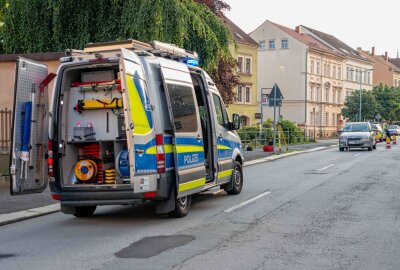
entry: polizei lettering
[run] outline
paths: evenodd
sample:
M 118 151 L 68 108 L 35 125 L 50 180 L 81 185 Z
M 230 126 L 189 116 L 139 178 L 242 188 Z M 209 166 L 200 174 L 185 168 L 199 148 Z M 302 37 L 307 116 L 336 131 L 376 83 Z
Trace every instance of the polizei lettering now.
M 191 155 L 185 155 L 184 158 L 184 164 L 186 165 L 195 164 L 193 163 L 198 163 L 199 159 L 199 155 L 197 154 L 193 154 Z

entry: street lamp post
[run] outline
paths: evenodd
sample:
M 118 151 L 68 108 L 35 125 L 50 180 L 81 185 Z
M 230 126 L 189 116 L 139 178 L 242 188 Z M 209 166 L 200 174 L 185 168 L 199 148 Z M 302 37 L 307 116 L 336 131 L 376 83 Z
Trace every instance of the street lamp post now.
M 363 121 L 362 120 L 362 73 L 366 73 L 367 72 L 372 71 L 375 69 L 359 70 L 351 69 L 348 71 L 355 72 L 353 71 L 361 73 L 360 74 L 359 80 L 360 86 L 359 103 L 359 122 Z

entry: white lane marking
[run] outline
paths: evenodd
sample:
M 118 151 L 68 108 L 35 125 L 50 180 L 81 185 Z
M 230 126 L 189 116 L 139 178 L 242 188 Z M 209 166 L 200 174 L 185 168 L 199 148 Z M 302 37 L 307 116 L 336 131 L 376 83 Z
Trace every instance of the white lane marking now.
M 214 195 L 216 195 L 220 193 L 226 191 L 223 189 L 221 189 L 217 191 L 212 193 Z
M 319 171 L 323 171 L 333 166 L 335 166 L 335 164 L 331 163 L 333 164 L 331 164 L 320 169 L 317 170 Z
M 243 206 L 255 201 L 256 200 L 261 198 L 271 193 L 270 191 L 266 191 L 266 192 L 260 194 L 241 203 L 225 210 L 222 212 L 227 213 L 229 213 L 239 208 L 243 207 Z
M 355 154 L 354 157 L 356 157 L 362 155 L 364 153 L 357 153 L 359 154 Z

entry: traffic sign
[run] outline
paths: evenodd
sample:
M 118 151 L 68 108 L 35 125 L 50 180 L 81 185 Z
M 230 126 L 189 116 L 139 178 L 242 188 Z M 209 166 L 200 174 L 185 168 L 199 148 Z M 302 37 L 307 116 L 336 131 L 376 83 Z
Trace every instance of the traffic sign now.
M 339 125 L 343 125 L 343 120 L 341 119 L 337 122 L 339 122 Z
M 269 95 L 269 107 L 280 107 L 282 106 L 282 102 L 283 96 L 279 87 L 279 86 L 275 83 Z
M 261 99 L 262 105 L 263 106 L 268 106 L 269 103 L 268 94 L 263 94 Z

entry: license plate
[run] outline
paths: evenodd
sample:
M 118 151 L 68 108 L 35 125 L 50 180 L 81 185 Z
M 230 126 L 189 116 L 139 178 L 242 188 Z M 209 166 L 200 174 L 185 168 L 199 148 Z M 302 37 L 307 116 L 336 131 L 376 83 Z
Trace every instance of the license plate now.
M 358 144 L 358 141 L 349 141 L 348 144 Z

